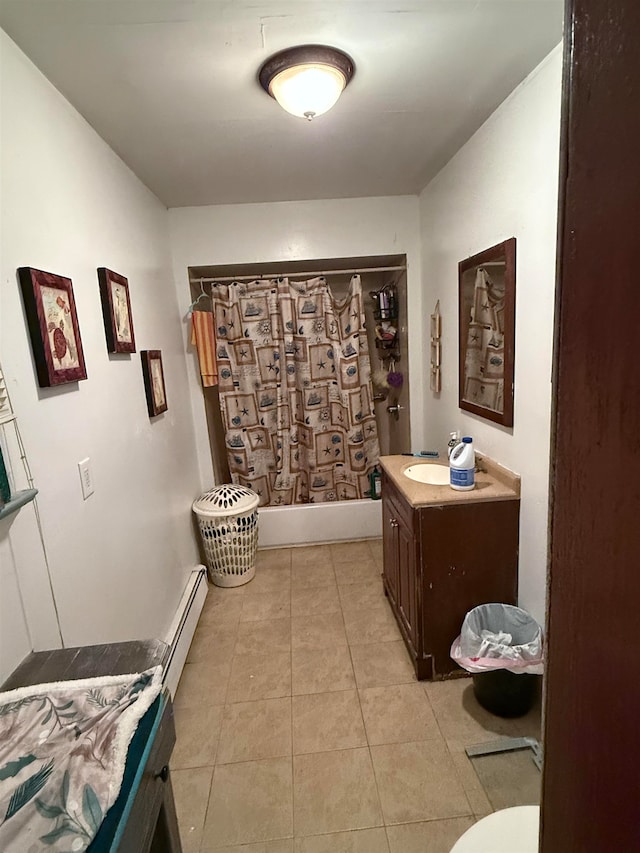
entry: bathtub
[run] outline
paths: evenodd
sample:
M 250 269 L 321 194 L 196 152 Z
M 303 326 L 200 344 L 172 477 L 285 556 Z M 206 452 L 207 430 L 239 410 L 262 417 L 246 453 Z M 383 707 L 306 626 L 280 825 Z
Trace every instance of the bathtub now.
M 297 505 L 281 507 L 263 507 L 259 509 L 259 547 L 277 547 L 382 537 L 382 500 L 359 500 Z

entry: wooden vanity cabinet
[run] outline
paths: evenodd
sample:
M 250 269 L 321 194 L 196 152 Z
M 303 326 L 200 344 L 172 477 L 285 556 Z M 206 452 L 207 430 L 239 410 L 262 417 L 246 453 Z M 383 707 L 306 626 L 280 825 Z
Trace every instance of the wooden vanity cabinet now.
M 387 476 L 383 474 L 383 506 L 384 588 L 415 667 L 418 679 L 442 678 L 459 669 L 449 656 L 451 644 L 458 635 L 466 613 L 477 605 L 492 602 L 517 603 L 517 589 L 519 500 L 473 501 L 467 498 L 457 502 L 414 508 Z

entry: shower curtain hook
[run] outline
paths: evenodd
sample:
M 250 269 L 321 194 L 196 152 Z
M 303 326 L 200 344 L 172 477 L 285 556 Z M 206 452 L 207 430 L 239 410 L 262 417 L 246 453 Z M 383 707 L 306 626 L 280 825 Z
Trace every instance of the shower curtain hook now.
M 205 282 L 201 281 L 201 292 L 191 304 L 188 309 L 185 319 L 189 317 L 193 311 L 193 310 L 203 297 L 208 298 L 212 300 L 212 294 L 206 292 L 204 288 L 204 283 Z

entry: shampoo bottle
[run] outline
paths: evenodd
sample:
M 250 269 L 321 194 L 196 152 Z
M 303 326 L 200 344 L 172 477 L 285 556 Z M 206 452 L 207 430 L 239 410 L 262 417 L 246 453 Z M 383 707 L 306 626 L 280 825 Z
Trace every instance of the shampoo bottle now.
M 473 489 L 475 485 L 475 455 L 471 436 L 465 436 L 459 444 L 455 447 L 451 453 L 449 462 L 450 468 L 450 484 L 452 489 L 464 491 Z

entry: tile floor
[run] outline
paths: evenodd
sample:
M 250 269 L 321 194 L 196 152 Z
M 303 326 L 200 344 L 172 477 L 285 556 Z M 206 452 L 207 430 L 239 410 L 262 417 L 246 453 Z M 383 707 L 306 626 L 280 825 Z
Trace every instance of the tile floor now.
M 243 587 L 225 590 L 211 586 L 175 700 L 177 741 L 171 764 L 177 811 L 185 853 L 446 853 L 473 821 L 497 808 L 539 801 L 539 775 L 528 752 L 474 759 L 472 764 L 463 750 L 469 744 L 493 740 L 500 735 L 539 736 L 539 711 L 511 721 L 491 716 L 475 703 L 470 679 L 433 683 L 418 683 L 383 592 L 381 539 L 342 544 L 260 551 L 255 579 Z

